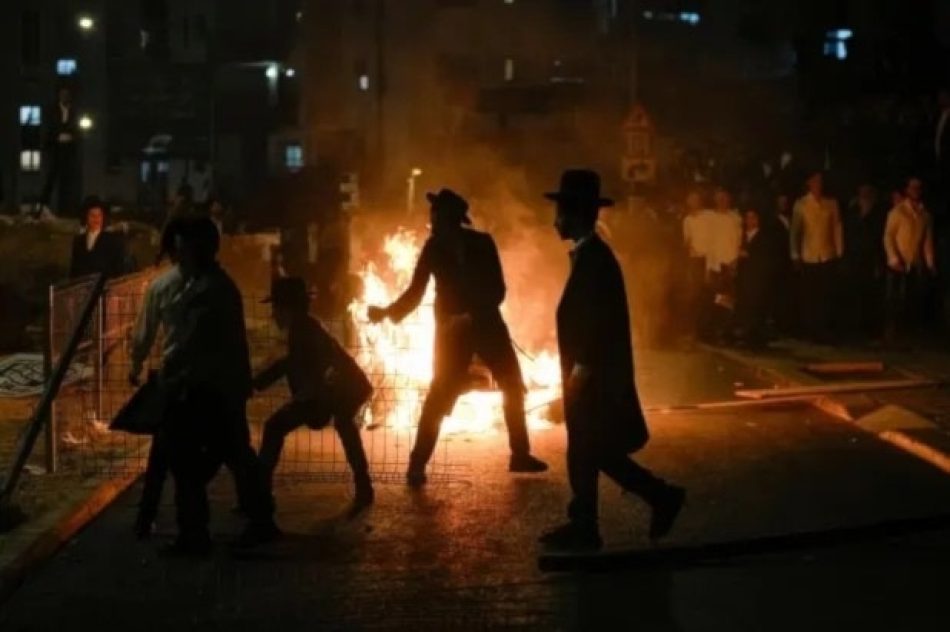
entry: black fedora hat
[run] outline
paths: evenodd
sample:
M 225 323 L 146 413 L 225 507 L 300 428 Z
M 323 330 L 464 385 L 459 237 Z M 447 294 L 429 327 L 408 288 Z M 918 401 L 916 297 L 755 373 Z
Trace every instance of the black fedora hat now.
M 267 297 L 261 302 L 267 304 L 273 304 L 277 306 L 301 306 L 306 307 L 309 303 L 312 294 L 308 292 L 306 285 L 303 279 L 299 277 L 285 277 L 273 279 L 272 283 L 270 296 Z
M 104 216 L 109 216 L 109 207 L 101 198 L 95 195 L 89 195 L 83 199 L 80 208 L 81 214 L 84 218 L 93 208 L 98 208 L 103 212 Z
M 601 197 L 601 182 L 600 177 L 596 172 L 586 169 L 570 169 L 563 172 L 561 177 L 559 191 L 546 193 L 545 197 L 553 201 L 568 200 L 566 201 L 584 202 L 594 204 L 598 207 L 609 207 L 614 205 L 613 199 Z
M 448 188 L 443 188 L 437 193 L 427 193 L 426 196 L 434 211 L 448 215 L 456 218 L 460 223 L 468 225 L 472 223 L 468 215 L 469 205 L 467 201 L 458 194 Z

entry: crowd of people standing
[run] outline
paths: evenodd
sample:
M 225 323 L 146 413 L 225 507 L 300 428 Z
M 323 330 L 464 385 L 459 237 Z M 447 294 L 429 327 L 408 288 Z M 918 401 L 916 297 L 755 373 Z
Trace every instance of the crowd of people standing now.
M 772 208 L 752 203 L 736 205 L 729 190 L 722 186 L 696 186 L 686 195 L 682 220 L 682 250 L 686 260 L 679 278 L 692 317 L 691 332 L 705 341 L 760 346 L 779 335 L 800 337 L 819 342 L 893 340 L 904 335 L 927 331 L 939 321 L 937 262 L 933 217 L 924 202 L 924 182 L 919 176 L 908 176 L 886 201 L 872 184 L 861 184 L 846 206 L 827 193 L 823 171 L 807 172 L 800 197 L 777 194 Z

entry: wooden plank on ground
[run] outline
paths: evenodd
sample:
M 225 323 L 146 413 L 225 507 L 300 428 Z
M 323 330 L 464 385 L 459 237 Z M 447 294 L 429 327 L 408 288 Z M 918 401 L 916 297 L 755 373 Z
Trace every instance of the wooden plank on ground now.
M 891 390 L 911 389 L 935 386 L 940 384 L 938 380 L 920 379 L 906 379 L 901 380 L 861 381 L 805 386 L 783 387 L 764 389 L 747 389 L 735 391 L 736 396 L 749 399 L 759 399 L 831 394 Z
M 885 369 L 885 364 L 881 361 L 852 361 L 850 362 L 831 362 L 815 363 L 809 364 L 804 367 L 806 371 L 818 374 L 838 374 L 861 373 L 882 373 Z

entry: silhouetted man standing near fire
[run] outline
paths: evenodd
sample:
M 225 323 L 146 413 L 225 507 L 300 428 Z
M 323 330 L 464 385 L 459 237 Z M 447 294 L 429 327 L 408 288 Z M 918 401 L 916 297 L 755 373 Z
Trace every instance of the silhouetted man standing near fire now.
M 401 297 L 388 307 L 370 307 L 368 316 L 374 323 L 388 317 L 397 323 L 418 307 L 424 295 L 430 276 L 434 276 L 436 289 L 435 308 L 436 324 L 433 379 L 422 409 L 416 440 L 411 456 L 406 480 L 410 486 L 421 486 L 426 482 L 425 468 L 435 448 L 442 419 L 451 412 L 457 399 L 467 387 L 469 366 L 475 353 L 487 365 L 504 393 L 504 409 L 511 451 L 509 471 L 534 473 L 547 471 L 547 465 L 531 455 L 524 408 L 525 386 L 508 330 L 499 310 L 506 291 L 500 260 L 491 236 L 462 226 L 472 224 L 468 214 L 468 203 L 456 193 L 444 188 L 437 194 L 427 194 L 431 207 L 431 236 L 422 249 L 410 286 Z
M 246 414 L 246 403 L 251 394 L 252 380 L 250 359 L 241 294 L 233 281 L 216 261 L 220 238 L 216 225 L 206 217 L 187 221 L 178 242 L 179 265 L 185 285 L 175 300 L 181 315 L 178 345 L 165 356 L 163 368 L 164 387 L 169 399 L 163 436 L 175 482 L 179 535 L 167 552 L 176 555 L 203 555 L 210 552 L 209 510 L 206 486 L 222 464 L 226 463 L 233 473 L 239 491 L 238 495 L 249 521 L 239 541 L 241 546 L 251 546 L 275 539 L 280 533 L 273 521 L 273 500 L 267 488 L 258 458 L 251 446 Z
M 626 490 L 643 498 L 653 509 L 650 537 L 655 540 L 669 532 L 684 503 L 685 491 L 658 478 L 627 456 L 644 446 L 648 439 L 648 431 L 636 390 L 627 299 L 621 269 L 611 249 L 595 232 L 599 209 L 613 204 L 612 200 L 600 197 L 600 176 L 589 170 L 569 170 L 563 174 L 559 191 L 545 195 L 558 204 L 555 226 L 560 236 L 575 243 L 571 256 L 571 272 L 557 310 L 557 327 L 568 437 L 567 460 L 569 480 L 573 496 L 568 509 L 569 522 L 543 535 L 540 542 L 556 548 L 574 550 L 596 550 L 602 546 L 598 525 L 598 476 L 602 471 Z

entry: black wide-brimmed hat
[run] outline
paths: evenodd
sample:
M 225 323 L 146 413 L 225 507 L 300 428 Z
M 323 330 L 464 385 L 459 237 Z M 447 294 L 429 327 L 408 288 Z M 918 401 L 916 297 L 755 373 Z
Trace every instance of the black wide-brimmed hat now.
M 563 172 L 561 177 L 559 191 L 546 193 L 545 197 L 554 201 L 570 201 L 594 204 L 598 207 L 609 207 L 614 205 L 613 199 L 601 197 L 601 182 L 600 177 L 595 171 L 584 169 L 570 169 Z
M 437 193 L 427 193 L 426 196 L 431 205 L 433 210 L 438 213 L 453 217 L 463 224 L 470 225 L 472 222 L 468 215 L 469 205 L 467 201 L 458 194 L 448 188 L 443 188 Z
M 109 209 L 107 204 L 100 198 L 94 195 L 91 195 L 84 198 L 81 204 L 80 211 L 81 209 L 81 216 L 84 217 L 94 208 L 99 208 L 107 218 L 109 214 Z
M 278 306 L 290 306 L 305 307 L 309 304 L 312 294 L 308 292 L 306 285 L 303 279 L 299 277 L 283 277 L 272 280 L 271 294 L 262 301 L 265 304 L 269 303 Z

